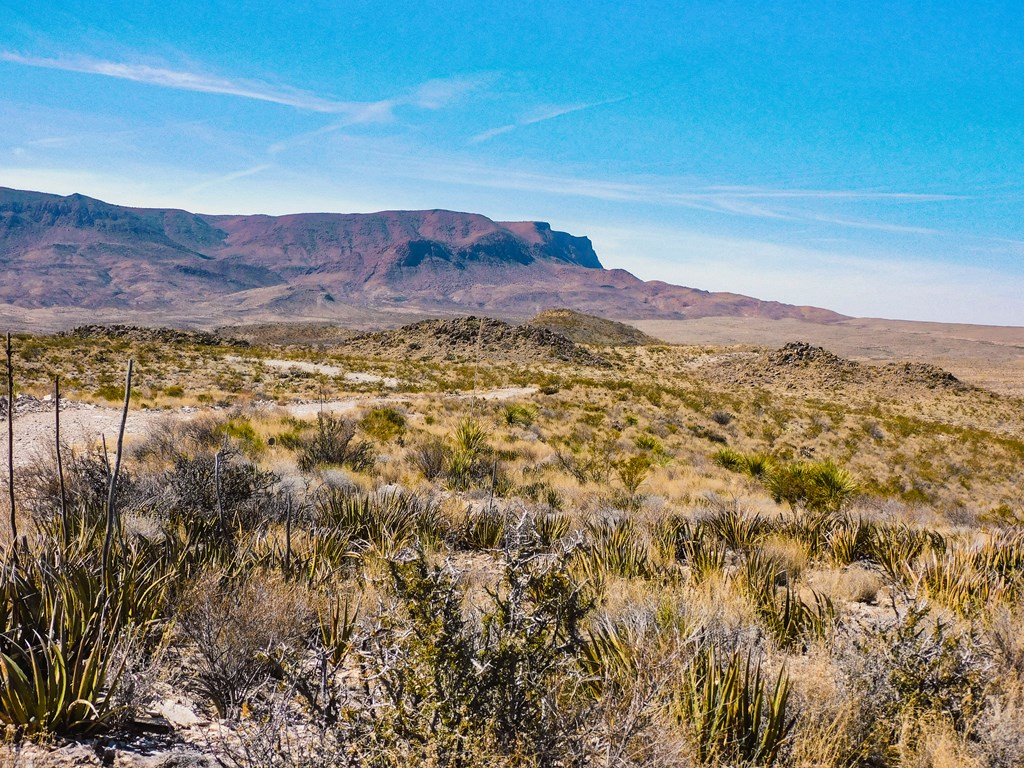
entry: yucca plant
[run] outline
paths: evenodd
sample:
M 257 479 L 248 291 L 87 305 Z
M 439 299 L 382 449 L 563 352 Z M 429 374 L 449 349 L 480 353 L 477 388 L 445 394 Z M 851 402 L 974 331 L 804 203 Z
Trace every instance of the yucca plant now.
M 581 645 L 579 651 L 579 664 L 585 675 L 585 684 L 589 692 L 595 697 L 600 695 L 608 688 L 608 684 L 620 680 L 635 679 L 637 672 L 637 663 L 635 653 L 637 640 L 625 625 L 606 620 L 594 623 L 587 632 L 587 636 Z
M 467 511 L 461 538 L 463 543 L 467 548 L 477 550 L 496 550 L 500 548 L 505 538 L 508 528 L 508 520 L 506 516 L 492 507 L 486 507 L 477 511 Z
M 22 549 L 15 558 L 9 551 L 0 578 L 0 721 L 29 736 L 46 733 L 79 734 L 101 729 L 116 719 L 121 712 L 115 703 L 122 667 L 116 660 L 123 657 L 118 646 L 133 620 L 125 614 L 138 607 L 130 595 L 116 589 L 108 595 L 95 557 L 53 548 L 42 553 Z
M 773 687 L 763 679 L 760 662 L 754 662 L 751 651 L 744 655 L 739 649 L 733 651 L 723 663 L 716 645 L 712 645 L 696 655 L 673 694 L 670 703 L 670 711 L 677 721 L 688 728 L 693 737 L 698 762 L 707 765 L 745 765 L 768 766 L 773 765 L 796 720 L 787 714 L 790 686 L 786 670 L 781 670 Z
M 894 583 L 909 583 L 915 580 L 912 569 L 914 561 L 923 550 L 928 540 L 929 536 L 902 523 L 897 525 L 877 526 L 872 531 L 870 547 L 872 561 L 879 565 Z
M 644 578 L 652 575 L 653 571 L 647 544 L 640 536 L 634 524 L 628 518 L 619 517 L 593 521 L 587 527 L 588 545 L 578 552 L 578 562 L 583 570 L 584 575 L 593 580 L 599 582 L 607 575 L 615 575 L 627 578 Z
M 708 526 L 721 541 L 734 551 L 747 551 L 761 538 L 772 530 L 770 522 L 758 514 L 746 515 L 737 503 L 732 505 L 724 505 L 713 515 L 705 520 Z
M 795 511 L 801 507 L 812 511 L 838 513 L 858 490 L 858 485 L 849 472 L 830 461 L 819 462 L 797 462 L 775 465 L 763 475 L 762 481 L 767 491 L 777 503 L 785 502 Z
M 502 412 L 502 418 L 508 426 L 517 426 L 528 427 L 532 425 L 536 419 L 538 414 L 538 410 L 536 406 L 531 404 L 513 403 L 506 406 Z
M 834 514 L 828 510 L 810 509 L 803 509 L 782 526 L 792 537 L 803 545 L 808 554 L 812 557 L 818 557 L 827 549 L 828 539 L 838 524 Z
M 740 472 L 744 470 L 744 455 L 734 449 L 726 447 L 718 450 L 711 457 L 713 462 L 723 468 L 735 472 Z
M 550 546 L 568 534 L 572 526 L 572 518 L 567 514 L 560 512 L 547 512 L 535 516 L 533 520 L 534 527 L 542 544 L 546 546 Z
M 747 559 L 743 573 L 743 584 L 764 627 L 781 648 L 792 648 L 808 638 L 822 637 L 835 625 L 836 614 L 834 606 L 829 598 L 817 592 L 812 592 L 812 602 L 805 602 L 799 595 L 788 576 L 775 560 L 758 551 L 751 554 Z
M 1003 596 L 1006 591 L 1006 585 L 1002 576 L 985 566 L 986 554 L 959 549 L 940 554 L 933 552 L 921 559 L 920 582 L 928 596 L 964 616 L 971 616 L 992 601 Z
M 843 517 L 826 536 L 826 547 L 833 562 L 839 565 L 849 565 L 855 562 L 871 559 L 873 524 L 861 518 Z
M 418 533 L 431 538 L 437 533 L 440 519 L 435 506 L 413 495 L 395 491 L 377 494 L 361 494 L 330 487 L 316 499 L 315 518 L 319 527 L 344 531 L 353 544 L 372 548 L 386 557 L 406 547 Z
M 693 533 L 681 542 L 677 551 L 677 556 L 689 565 L 691 578 L 694 583 L 700 583 L 707 579 L 711 574 L 722 571 L 725 566 L 727 555 L 727 549 L 724 543 L 717 539 L 706 535 L 704 526 L 694 526 Z
M 762 480 L 770 474 L 775 469 L 776 461 L 771 455 L 762 453 L 754 453 L 750 454 L 744 454 L 741 469 L 755 479 Z

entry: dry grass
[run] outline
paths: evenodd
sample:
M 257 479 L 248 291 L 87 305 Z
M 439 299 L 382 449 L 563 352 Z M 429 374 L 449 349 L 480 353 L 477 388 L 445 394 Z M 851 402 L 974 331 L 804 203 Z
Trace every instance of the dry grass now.
M 436 691 L 457 697 L 456 682 L 525 648 L 530 633 L 498 635 L 568 584 L 588 607 L 573 630 L 532 652 L 551 665 L 516 695 L 549 696 L 538 710 L 557 719 L 532 722 L 530 756 L 490 732 L 473 732 L 475 754 L 463 765 L 538 764 L 568 744 L 581 751 L 561 760 L 627 766 L 691 765 L 697 760 L 691 724 L 668 718 L 670 681 L 692 678 L 693 660 L 710 647 L 752 655 L 773 683 L 784 672 L 793 687 L 788 709 L 795 722 L 775 764 L 799 766 L 1012 766 L 1024 762 L 1024 618 L 1024 561 L 1017 561 L 1024 422 L 1019 401 L 985 392 L 825 386 L 788 374 L 751 386 L 728 378 L 750 350 L 657 346 L 603 350 L 610 368 L 510 361 L 504 367 L 358 358 L 331 347 L 192 348 L 106 341 L 93 345 L 49 337 L 32 339 L 30 359 L 19 362 L 20 387 L 43 394 L 50 373 L 74 375 L 67 396 L 94 398 L 129 353 L 139 358 L 141 405 L 202 405 L 198 415 L 175 410 L 132 445 L 125 469 L 134 484 L 123 515 L 125 540 L 179 546 L 180 563 L 158 642 L 202 701 L 243 741 L 248 713 L 252 749 L 284 732 L 341 734 L 384 758 L 444 762 L 470 730 L 475 711 L 452 714 Z M 861 490 L 828 514 L 775 502 L 759 477 L 728 470 L 711 458 L 723 447 L 780 463 L 833 461 L 853 474 Z M 242 503 L 227 533 L 218 528 L 216 493 L 194 493 L 188 515 L 166 492 L 186 458 L 203 466 L 222 450 L 236 471 L 266 472 L 273 482 Z M 360 396 L 345 405 L 354 440 L 373 445 L 372 465 L 300 464 L 303 440 L 316 430 L 316 407 L 293 411 L 256 401 Z M 54 528 L 52 468 L 47 463 L 19 477 L 21 492 L 46 487 L 22 513 L 35 547 L 44 547 Z M 258 358 L 285 357 L 399 378 L 410 391 L 381 395 L 378 388 L 300 371 L 287 373 L 258 363 Z M 351 630 L 361 643 L 327 653 L 322 634 L 325 610 L 340 605 L 360 606 Z M 579 643 L 608 627 L 619 645 L 605 643 L 599 681 L 585 675 Z M 482 386 L 535 386 L 536 394 L 503 402 L 461 396 L 476 381 Z M 418 698 L 394 702 L 374 687 L 398 670 Z M 398 522 L 381 498 L 417 498 L 429 513 Z M 321 501 L 330 493 L 365 505 L 357 515 L 325 515 Z M 451 649 L 473 647 L 476 665 L 444 654 Z M 493 611 L 509 595 L 527 601 L 504 615 Z M 323 696 L 338 696 L 336 719 L 327 725 Z M 561 562 L 558 578 L 518 583 Z M 622 470 L 631 464 L 644 470 L 635 485 Z M 420 562 L 435 581 L 407 575 Z M 369 718 L 386 706 L 391 722 Z M 799 605 L 811 614 L 785 619 Z M 326 657 L 345 659 L 328 671 Z

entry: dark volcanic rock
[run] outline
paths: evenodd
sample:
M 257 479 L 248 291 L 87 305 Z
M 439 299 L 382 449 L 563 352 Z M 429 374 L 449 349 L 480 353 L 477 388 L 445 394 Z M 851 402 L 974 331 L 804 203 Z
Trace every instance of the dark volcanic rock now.
M 225 346 L 246 347 L 251 345 L 247 341 L 204 331 L 185 331 L 169 328 L 154 328 L 115 324 L 113 325 L 83 325 L 57 335 L 65 337 L 119 339 L 137 342 L 156 342 L 172 344 L 189 344 L 201 346 Z

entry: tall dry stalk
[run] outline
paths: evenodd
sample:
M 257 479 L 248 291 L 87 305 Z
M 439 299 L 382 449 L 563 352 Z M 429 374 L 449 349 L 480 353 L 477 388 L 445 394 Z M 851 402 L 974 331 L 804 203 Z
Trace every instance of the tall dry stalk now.
M 123 455 L 123 440 L 130 400 L 133 368 L 133 360 L 129 358 L 126 377 L 124 401 L 121 421 L 118 434 L 114 469 L 111 475 L 108 493 L 106 515 L 106 532 L 103 549 L 103 568 L 105 582 L 109 573 L 109 561 L 116 520 L 116 511 L 115 507 L 116 495 L 116 488 Z
M 12 545 L 16 546 L 18 538 L 16 512 L 14 470 L 14 430 L 13 426 L 14 406 L 13 352 L 11 334 L 7 331 L 6 340 L 7 395 L 8 437 L 8 485 L 10 509 L 10 523 L 12 535 Z
M 54 391 L 55 415 L 55 446 L 60 495 L 60 508 L 65 544 L 70 544 L 70 533 L 68 525 L 66 490 L 61 447 L 60 420 L 60 375 L 55 376 Z

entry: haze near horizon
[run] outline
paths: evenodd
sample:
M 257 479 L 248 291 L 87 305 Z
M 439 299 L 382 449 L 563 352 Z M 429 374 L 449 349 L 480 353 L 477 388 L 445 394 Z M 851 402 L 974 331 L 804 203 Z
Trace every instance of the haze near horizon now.
M 389 209 L 447 209 L 479 212 L 495 220 L 540 220 L 592 240 L 603 263 L 649 279 L 868 316 L 1024 326 L 1024 234 L 1020 126 L 1024 120 L 1024 20 L 1008 1 L 968 10 L 958 3 L 837 4 L 816 8 L 783 3 L 655 4 L 641 11 L 611 3 L 447 4 L 445 12 L 410 3 L 283 4 L 73 3 L 0 4 L 7 22 L 0 30 L 0 185 L 63 194 L 77 192 L 122 205 L 172 207 L 207 213 L 366 212 Z

